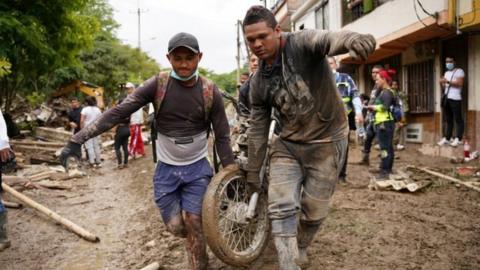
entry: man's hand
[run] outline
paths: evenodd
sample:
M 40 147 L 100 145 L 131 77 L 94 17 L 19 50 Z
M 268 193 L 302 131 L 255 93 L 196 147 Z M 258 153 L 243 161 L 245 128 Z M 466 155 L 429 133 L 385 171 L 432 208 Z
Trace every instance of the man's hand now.
M 70 122 L 70 126 L 72 129 L 76 129 L 77 128 L 77 124 L 73 122 Z
M 0 159 L 2 162 L 6 162 L 9 159 L 10 155 L 10 148 L 6 147 L 8 148 L 5 148 L 1 150 L 0 151 Z
M 259 174 L 258 172 L 247 172 L 247 182 L 249 193 L 252 194 L 255 192 L 260 192 L 261 190 L 261 185 L 260 181 Z
M 353 58 L 361 60 L 367 60 L 369 54 L 370 54 L 375 51 L 376 46 L 376 42 L 374 37 L 370 34 L 359 34 L 359 35 L 355 37 L 349 45 L 347 45 L 347 49 L 349 50 L 349 53 Z
M 63 149 L 59 157 L 61 165 L 66 168 L 67 164 L 67 159 L 68 161 L 69 157 L 76 157 L 79 161 L 81 158 L 81 145 L 70 141 Z

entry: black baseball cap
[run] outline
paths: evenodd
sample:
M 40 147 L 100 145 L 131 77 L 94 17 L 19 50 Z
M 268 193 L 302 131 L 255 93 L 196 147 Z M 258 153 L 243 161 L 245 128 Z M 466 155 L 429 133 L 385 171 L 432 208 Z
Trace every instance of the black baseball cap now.
M 195 53 L 199 53 L 199 46 L 196 37 L 188 33 L 182 32 L 175 35 L 169 40 L 168 47 L 168 53 L 170 53 L 174 50 L 179 47 L 185 47 Z

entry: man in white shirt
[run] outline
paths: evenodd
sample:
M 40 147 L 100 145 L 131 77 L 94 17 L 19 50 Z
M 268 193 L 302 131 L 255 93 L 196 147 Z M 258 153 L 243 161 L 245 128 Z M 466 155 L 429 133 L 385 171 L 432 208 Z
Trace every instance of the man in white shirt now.
M 87 106 L 82 109 L 81 114 L 80 126 L 83 128 L 94 122 L 102 113 L 96 105 L 96 101 L 94 97 L 90 96 L 86 98 Z M 101 156 L 100 141 L 98 136 L 90 139 L 85 142 L 85 147 L 87 150 L 88 155 L 89 163 L 92 167 L 101 167 Z
M 441 86 L 444 91 L 443 93 L 446 97 L 446 102 L 442 102 L 443 110 L 443 116 L 446 121 L 446 128 L 444 128 L 444 137 L 437 144 L 441 146 L 449 143 L 453 147 L 458 146 L 462 140 L 464 129 L 464 123 L 462 115 L 462 91 L 465 74 L 463 70 L 455 66 L 455 62 L 453 57 L 446 57 L 446 68 L 447 70 L 444 75 L 440 80 Z M 456 137 L 452 139 L 452 136 L 454 123 L 455 123 Z
M 141 134 L 143 121 L 144 121 L 143 116 L 143 109 L 139 109 L 131 115 L 130 120 L 130 135 L 131 133 L 129 148 L 129 154 L 135 158 L 136 158 L 137 154 L 141 156 L 145 156 L 144 146 L 143 139 Z M 135 91 L 135 87 L 133 83 L 127 82 L 125 86 L 129 95 Z
M 7 134 L 7 127 L 1 111 L 0 109 L 0 160 L 3 162 L 7 161 L 10 155 L 10 151 L 9 140 Z M 7 223 L 7 213 L 5 208 L 0 197 L 0 251 L 4 250 L 10 246 L 10 242 L 7 237 L 6 225 Z M 2 181 L 2 173 L 0 167 L 0 195 L 2 191 L 1 185 Z M 1 168 L 1 163 L 0 166 Z

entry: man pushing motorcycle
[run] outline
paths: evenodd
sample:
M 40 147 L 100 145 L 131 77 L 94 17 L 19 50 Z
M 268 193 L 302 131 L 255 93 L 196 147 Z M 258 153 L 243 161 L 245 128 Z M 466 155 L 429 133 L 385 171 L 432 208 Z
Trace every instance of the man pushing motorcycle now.
M 345 159 L 348 132 L 347 117 L 326 57 L 349 52 L 355 58 L 366 59 L 375 48 L 375 39 L 370 35 L 364 35 L 349 31 L 334 32 L 317 30 L 307 30 L 291 33 L 283 33 L 274 16 L 269 10 L 261 6 L 253 6 L 247 12 L 243 22 L 245 37 L 252 52 L 260 58 L 259 68 L 250 81 L 250 99 L 251 104 L 250 127 L 248 131 L 248 155 L 247 180 L 251 189 L 260 190 L 260 170 L 264 159 L 272 108 L 278 111 L 282 125 L 279 137 L 273 144 L 270 153 L 270 170 L 268 178 L 268 213 L 271 223 L 271 230 L 278 255 L 280 270 L 298 269 L 308 264 L 306 250 L 327 215 L 329 203 L 335 188 L 340 170 Z

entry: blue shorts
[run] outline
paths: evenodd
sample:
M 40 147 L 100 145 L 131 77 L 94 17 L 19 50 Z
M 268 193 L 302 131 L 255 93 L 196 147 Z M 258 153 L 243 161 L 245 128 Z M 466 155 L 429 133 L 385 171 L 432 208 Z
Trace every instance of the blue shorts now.
M 183 211 L 194 214 L 201 215 L 203 197 L 207 187 L 213 175 L 212 169 L 206 158 L 189 165 L 181 166 L 171 165 L 159 162 L 157 166 L 153 180 L 154 188 L 154 195 L 155 201 L 160 210 L 163 221 L 167 224 L 171 217 L 175 216 Z

